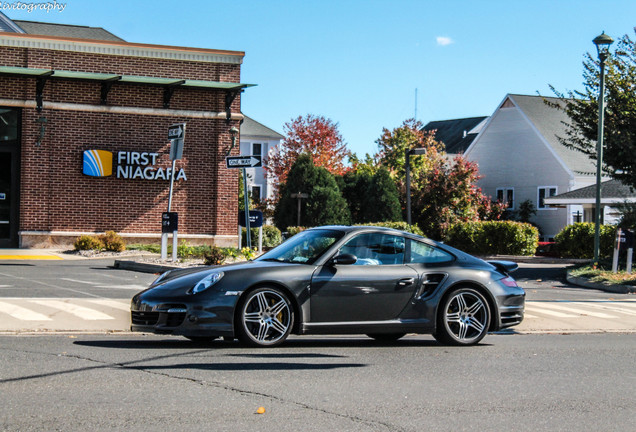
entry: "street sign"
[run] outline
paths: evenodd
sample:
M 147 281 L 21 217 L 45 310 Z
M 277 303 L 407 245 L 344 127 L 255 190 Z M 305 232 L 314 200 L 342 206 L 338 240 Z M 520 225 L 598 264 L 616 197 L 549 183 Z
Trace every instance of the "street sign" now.
M 184 140 L 182 139 L 173 139 L 175 140 L 171 140 L 170 149 L 170 157 L 171 161 L 173 161 L 178 160 L 182 158 L 184 145 Z
M 263 226 L 263 212 L 256 210 L 249 210 L 249 216 L 250 228 L 257 228 Z M 247 226 L 246 225 L 245 216 L 245 211 L 239 211 L 239 225 L 243 227 Z
M 178 212 L 162 212 L 162 233 L 173 233 L 174 231 L 178 231 Z
M 186 126 L 185 122 L 180 124 L 176 124 L 169 126 L 168 131 L 168 139 L 172 140 L 179 139 L 184 139 L 185 135 L 185 130 Z
M 232 156 L 226 157 L 226 168 L 248 168 L 261 167 L 262 163 L 261 156 L 244 155 L 246 156 Z

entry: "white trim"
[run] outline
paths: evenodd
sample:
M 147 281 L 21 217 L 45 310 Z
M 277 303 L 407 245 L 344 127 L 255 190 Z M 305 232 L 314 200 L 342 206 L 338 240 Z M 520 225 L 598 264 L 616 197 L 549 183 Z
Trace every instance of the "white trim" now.
M 553 197 L 544 199 L 544 203 L 548 205 L 570 205 L 595 204 L 596 202 L 595 198 L 571 198 L 561 199 Z M 601 198 L 601 204 L 613 204 L 632 203 L 636 202 L 636 198 Z
M 199 111 L 151 108 L 82 104 L 69 103 L 49 102 L 43 101 L 43 109 L 59 110 L 66 111 L 76 111 L 108 113 L 157 116 L 170 117 L 185 117 L 207 119 L 226 120 L 226 112 Z M 36 108 L 36 102 L 31 100 L 4 99 L 0 99 L 0 106 L 31 108 Z M 243 114 L 237 113 L 231 113 L 231 120 L 240 120 L 244 118 Z
M 1 34 L 0 39 L 0 46 L 33 49 L 42 49 L 108 55 L 141 57 L 159 59 L 215 63 L 242 64 L 244 54 L 241 52 L 219 51 L 200 49 L 191 49 L 180 47 L 173 47 L 145 44 L 134 44 L 122 42 L 97 41 L 78 39 L 30 36 L 26 37 L 8 34 Z

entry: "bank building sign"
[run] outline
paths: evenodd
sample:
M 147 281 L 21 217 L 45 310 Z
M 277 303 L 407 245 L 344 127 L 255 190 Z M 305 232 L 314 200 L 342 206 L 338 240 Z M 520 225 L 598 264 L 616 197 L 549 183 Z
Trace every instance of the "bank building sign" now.
M 117 178 L 126 179 L 161 180 L 170 180 L 172 173 L 172 168 L 157 167 L 157 160 L 160 153 L 146 152 L 124 151 L 119 151 L 115 153 L 104 150 L 87 150 L 83 152 L 83 174 L 94 177 L 107 177 L 112 175 L 114 171 Z M 175 180 L 188 180 L 183 168 L 178 168 L 175 173 Z

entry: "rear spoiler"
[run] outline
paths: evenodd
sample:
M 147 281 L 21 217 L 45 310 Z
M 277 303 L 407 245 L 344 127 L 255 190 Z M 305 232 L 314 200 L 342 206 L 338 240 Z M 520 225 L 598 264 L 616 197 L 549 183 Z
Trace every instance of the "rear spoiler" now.
M 496 267 L 497 270 L 507 275 L 517 270 L 518 268 L 519 267 L 517 263 L 510 261 L 486 261 L 490 264 Z

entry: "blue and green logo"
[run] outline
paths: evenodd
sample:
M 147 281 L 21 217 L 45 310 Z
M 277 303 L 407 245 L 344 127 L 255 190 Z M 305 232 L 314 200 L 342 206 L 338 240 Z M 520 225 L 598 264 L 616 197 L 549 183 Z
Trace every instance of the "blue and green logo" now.
M 83 152 L 83 174 L 96 177 L 103 177 L 112 175 L 112 162 L 113 156 L 112 152 L 101 150 L 87 150 Z

